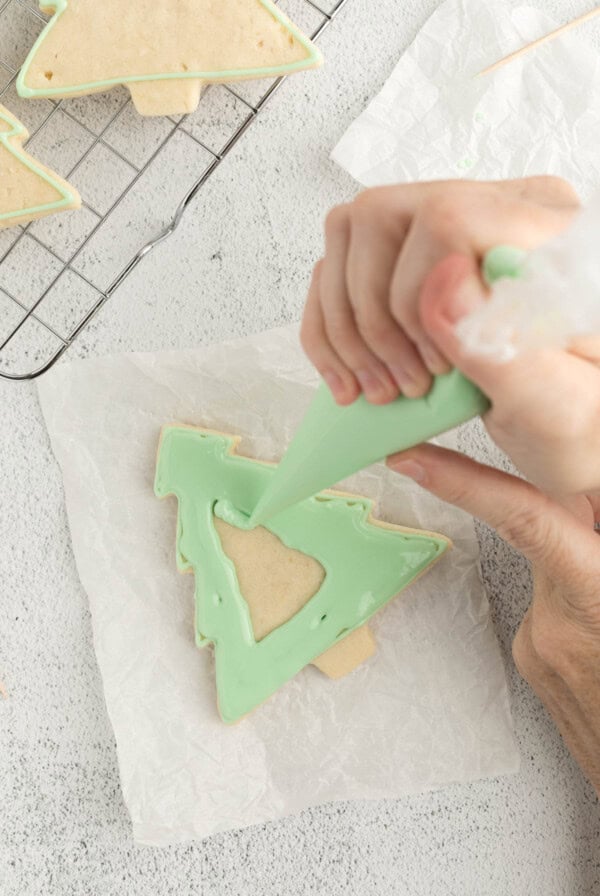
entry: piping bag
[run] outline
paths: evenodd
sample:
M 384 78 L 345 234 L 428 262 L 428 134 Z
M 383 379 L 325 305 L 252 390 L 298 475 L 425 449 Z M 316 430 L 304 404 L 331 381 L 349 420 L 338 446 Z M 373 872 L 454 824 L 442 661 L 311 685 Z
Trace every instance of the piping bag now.
M 468 352 L 486 355 L 500 362 L 508 361 L 525 349 L 566 346 L 575 335 L 600 332 L 600 191 L 565 231 L 529 254 L 509 246 L 498 246 L 486 254 L 481 268 L 485 281 L 492 287 L 490 300 L 458 324 L 457 333 Z M 362 394 L 351 406 L 339 407 L 323 382 L 269 485 L 249 518 L 249 527 L 260 525 L 288 507 L 338 483 L 346 477 L 398 451 L 405 450 L 486 412 L 491 405 L 482 392 L 457 370 L 435 377 L 428 395 L 414 400 L 401 396 L 385 406 L 368 403 Z
M 373 405 L 362 394 L 350 405 L 342 407 L 337 405 L 327 385 L 323 381 L 294 438 L 249 519 L 249 526 L 254 527 L 262 524 L 288 507 L 323 490 L 392 453 L 409 448 L 444 432 L 488 410 L 490 403 L 481 390 L 455 369 L 448 373 L 434 377 L 431 389 L 424 397 L 413 399 L 400 396 L 386 405 Z M 483 277 L 490 285 L 502 277 L 519 277 L 524 252 L 511 247 L 499 246 L 488 252 L 483 261 Z

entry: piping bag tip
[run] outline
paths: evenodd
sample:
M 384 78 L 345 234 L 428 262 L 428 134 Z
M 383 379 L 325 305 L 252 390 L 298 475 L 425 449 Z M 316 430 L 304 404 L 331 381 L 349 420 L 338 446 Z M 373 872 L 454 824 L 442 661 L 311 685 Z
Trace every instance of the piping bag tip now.
M 248 517 L 245 528 L 252 530 L 266 523 L 287 507 L 297 502 L 289 498 L 282 504 L 272 492 L 272 489 L 269 489 L 263 494 L 252 512 Z M 301 500 L 311 495 L 304 495 L 297 500 Z
M 250 531 L 262 525 L 262 523 L 266 522 L 260 515 L 257 511 L 260 505 L 257 505 L 257 509 L 252 513 L 248 519 L 247 527 Z

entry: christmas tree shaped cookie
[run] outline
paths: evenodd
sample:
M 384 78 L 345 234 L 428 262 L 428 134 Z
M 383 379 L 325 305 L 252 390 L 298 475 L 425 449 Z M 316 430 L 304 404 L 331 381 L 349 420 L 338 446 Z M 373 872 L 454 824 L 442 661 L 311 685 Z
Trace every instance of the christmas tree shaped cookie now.
M 317 49 L 294 25 L 271 0 L 105 0 L 41 0 L 42 11 L 54 14 L 34 45 L 19 74 L 17 88 L 20 95 L 26 97 L 53 97 L 76 96 L 107 90 L 119 84 L 127 85 L 139 113 L 147 115 L 166 115 L 191 112 L 197 107 L 203 83 L 279 76 L 318 65 L 321 59 Z
M 28 137 L 28 133 L 24 126 L 4 107 L 0 105 L 0 228 L 22 224 L 56 211 L 80 207 L 80 197 L 74 189 L 57 175 L 23 150 L 23 144 Z
M 307 665 L 313 663 L 332 676 L 346 673 L 373 651 L 373 640 L 365 625 L 371 616 L 439 559 L 450 544 L 444 537 L 381 523 L 370 518 L 372 506 L 368 499 L 326 492 L 287 509 L 269 522 L 267 527 L 248 531 L 247 520 L 274 471 L 274 467 L 235 454 L 238 438 L 173 424 L 162 429 L 154 490 L 160 498 L 172 494 L 178 498 L 177 561 L 180 571 L 193 571 L 196 581 L 196 644 L 214 644 L 219 712 L 225 722 L 234 722 L 255 708 Z

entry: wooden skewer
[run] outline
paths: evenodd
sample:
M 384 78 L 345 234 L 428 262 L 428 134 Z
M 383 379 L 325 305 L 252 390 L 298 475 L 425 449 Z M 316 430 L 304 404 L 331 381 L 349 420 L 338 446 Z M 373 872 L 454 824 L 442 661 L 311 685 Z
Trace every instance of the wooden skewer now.
M 555 30 L 537 39 L 531 43 L 513 52 L 477 73 L 476 77 L 482 76 L 490 73 L 507 64 L 517 58 L 538 47 L 555 39 L 573 28 L 585 23 L 600 14 L 600 5 L 594 9 L 583 15 L 567 23 Z

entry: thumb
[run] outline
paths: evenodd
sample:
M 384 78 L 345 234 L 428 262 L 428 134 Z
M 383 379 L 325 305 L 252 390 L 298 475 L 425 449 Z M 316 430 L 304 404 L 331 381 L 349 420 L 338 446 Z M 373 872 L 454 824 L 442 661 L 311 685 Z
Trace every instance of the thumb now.
M 455 333 L 456 323 L 486 301 L 486 288 L 481 277 L 479 267 L 475 259 L 466 255 L 452 254 L 443 259 L 433 268 L 424 281 L 420 296 L 420 316 L 424 329 L 446 358 L 484 391 L 492 399 L 498 375 L 499 364 L 481 356 L 470 355 L 465 351 Z
M 489 524 L 506 540 L 536 565 L 543 567 L 546 574 L 558 582 L 568 582 L 581 575 L 581 570 L 589 567 L 589 558 L 598 548 L 598 536 L 561 505 L 554 502 L 529 483 L 498 470 L 478 463 L 462 454 L 428 444 L 389 457 L 387 463 L 390 468 L 413 479 L 444 501 L 454 505 Z

